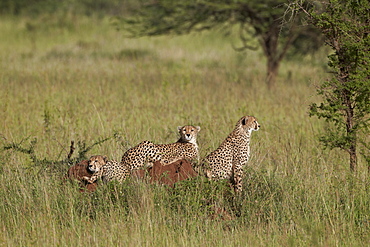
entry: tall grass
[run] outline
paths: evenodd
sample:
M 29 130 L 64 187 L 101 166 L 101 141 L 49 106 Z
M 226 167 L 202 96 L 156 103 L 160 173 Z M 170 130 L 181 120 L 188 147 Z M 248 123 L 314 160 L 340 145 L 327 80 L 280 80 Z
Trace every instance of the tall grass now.
M 4 38 L 0 43 L 0 135 L 3 149 L 0 153 L 0 192 L 2 199 L 0 206 L 0 243 L 7 246 L 204 246 L 287 245 L 296 246 L 329 245 L 363 245 L 369 242 L 370 204 L 365 163 L 360 163 L 359 174 L 353 175 L 348 171 L 345 153 L 323 150 L 315 137 L 326 128 L 324 123 L 307 115 L 308 104 L 319 100 L 315 94 L 315 85 L 328 76 L 324 70 L 325 63 L 310 59 L 283 63 L 277 87 L 269 91 L 264 84 L 265 60 L 261 51 L 238 53 L 232 50 L 231 43 L 238 41 L 233 37 L 224 37 L 218 33 L 193 34 L 188 36 L 128 39 L 112 28 L 109 20 L 77 17 L 71 17 L 64 22 L 52 19 L 15 19 L 3 17 L 0 23 L 0 30 Z M 119 159 L 126 150 L 143 140 L 150 140 L 160 144 L 177 140 L 176 126 L 188 124 L 200 125 L 199 143 L 201 158 L 216 148 L 233 128 L 237 120 L 247 114 L 256 116 L 261 124 L 260 131 L 253 133 L 251 145 L 252 156 L 245 171 L 244 190 L 240 195 L 233 195 L 227 183 L 210 181 L 200 178 L 184 182 L 172 189 L 136 181 L 101 186 L 94 194 L 79 193 L 76 184 L 64 181 L 63 177 L 70 164 L 66 160 L 71 140 L 76 142 L 75 159 L 95 154 L 105 154 L 114 159 Z M 226 220 L 215 212 L 215 207 L 225 208 L 231 217 Z

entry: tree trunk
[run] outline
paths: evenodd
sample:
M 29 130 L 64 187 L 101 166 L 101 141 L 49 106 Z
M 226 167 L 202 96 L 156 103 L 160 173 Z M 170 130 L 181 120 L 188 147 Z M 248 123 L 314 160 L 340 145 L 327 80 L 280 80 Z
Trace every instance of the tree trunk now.
M 356 172 L 357 168 L 357 161 L 356 146 L 355 142 L 353 143 L 352 143 L 349 149 L 350 159 L 350 168 L 351 172 Z
M 357 140 L 356 136 L 356 132 L 354 129 L 354 108 L 352 103 L 351 96 L 350 92 L 344 88 L 343 93 L 344 99 L 344 103 L 346 107 L 346 126 L 347 136 L 350 137 L 349 143 L 349 147 L 348 151 L 350 156 L 350 169 L 352 172 L 356 172 L 357 166 L 357 161 L 356 146 Z
M 276 83 L 276 81 L 278 74 L 279 69 L 280 61 L 276 61 L 273 57 L 267 57 L 268 61 L 267 62 L 267 75 L 266 82 L 267 84 L 270 89 L 274 87 Z
M 267 31 L 262 36 L 260 43 L 263 48 L 264 53 L 267 59 L 267 74 L 266 83 L 270 89 L 274 87 L 277 79 L 280 63 L 284 57 L 293 39 L 291 36 L 279 50 L 279 37 L 281 29 L 280 22 L 275 22 L 270 25 Z
M 342 88 L 341 91 L 344 107 L 345 105 L 346 123 L 346 132 L 348 138 L 349 138 L 348 142 L 349 146 L 348 151 L 350 158 L 350 168 L 351 172 L 356 172 L 357 168 L 357 161 L 356 144 L 357 142 L 355 126 L 354 111 L 355 100 L 351 97 L 352 93 L 350 89 L 346 88 L 347 83 L 348 84 L 350 72 L 347 66 L 342 66 L 340 69 L 340 74 L 339 74 Z M 337 46 L 336 51 L 339 59 L 339 63 L 344 65 L 348 63 L 345 59 L 345 52 L 343 52 L 342 48 Z

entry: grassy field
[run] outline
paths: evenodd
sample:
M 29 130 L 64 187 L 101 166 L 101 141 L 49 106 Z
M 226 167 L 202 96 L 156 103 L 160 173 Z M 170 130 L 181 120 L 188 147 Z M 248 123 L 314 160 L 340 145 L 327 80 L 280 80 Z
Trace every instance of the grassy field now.
M 358 173 L 354 175 L 349 172 L 346 154 L 340 151 L 323 150 L 316 138 L 326 127 L 324 122 L 308 116 L 308 104 L 321 100 L 315 94 L 315 85 L 328 76 L 325 72 L 325 55 L 301 58 L 282 64 L 278 84 L 274 90 L 268 90 L 264 83 L 265 61 L 261 51 L 238 53 L 232 49 L 231 43 L 237 44 L 237 39 L 216 33 L 193 34 L 189 36 L 128 39 L 114 29 L 109 20 L 70 16 L 62 19 L 51 16 L 37 19 L 17 19 L 2 17 L 0 23 L 1 40 L 0 45 L 0 135 L 2 148 L 0 154 L 0 229 L 0 246 L 349 246 L 363 246 L 370 243 L 370 214 L 369 182 L 364 161 L 360 160 Z M 262 129 L 252 134 L 251 157 L 244 181 L 245 188 L 241 195 L 235 196 L 224 182 L 212 182 L 199 178 L 182 183 L 172 190 L 135 181 L 102 186 L 93 194 L 79 193 L 76 184 L 64 183 L 62 179 L 70 165 L 66 160 L 71 140 L 75 141 L 76 149 L 72 158 L 74 162 L 94 154 L 103 154 L 118 160 L 127 149 L 144 140 L 150 140 L 157 143 L 169 143 L 177 140 L 176 126 L 190 124 L 202 126 L 198 139 L 202 158 L 216 148 L 232 130 L 236 122 L 244 115 L 252 115 L 258 118 Z M 223 221 L 221 217 L 211 217 L 214 206 L 225 207 L 233 219 Z

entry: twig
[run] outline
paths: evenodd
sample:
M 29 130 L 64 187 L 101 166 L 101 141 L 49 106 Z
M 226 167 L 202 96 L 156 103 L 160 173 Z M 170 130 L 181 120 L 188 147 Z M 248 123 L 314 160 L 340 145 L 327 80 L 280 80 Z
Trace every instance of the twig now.
M 75 149 L 74 145 L 74 141 L 72 139 L 70 147 L 70 152 L 68 154 L 67 159 L 70 160 L 72 155 L 73 155 Z

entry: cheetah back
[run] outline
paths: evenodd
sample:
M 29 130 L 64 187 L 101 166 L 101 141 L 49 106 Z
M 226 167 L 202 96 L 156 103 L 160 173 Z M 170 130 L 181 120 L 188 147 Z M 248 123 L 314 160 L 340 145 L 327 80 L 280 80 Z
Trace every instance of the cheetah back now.
M 129 169 L 123 164 L 116 161 L 109 161 L 103 168 L 102 180 L 105 182 L 108 182 L 114 180 L 118 180 L 116 181 L 121 182 L 124 180 L 129 177 L 130 173 Z
M 146 166 L 151 167 L 155 161 L 160 161 L 164 164 L 168 164 L 177 160 L 182 159 L 187 159 L 191 161 L 195 159 L 199 159 L 198 154 L 198 147 L 196 141 L 197 135 L 200 130 L 200 126 L 185 125 L 187 126 L 178 127 L 180 138 L 176 143 L 166 144 L 155 144 L 149 141 L 145 141 L 130 149 L 126 151 L 122 158 L 121 164 L 122 163 L 129 167 L 131 171 L 139 169 Z

